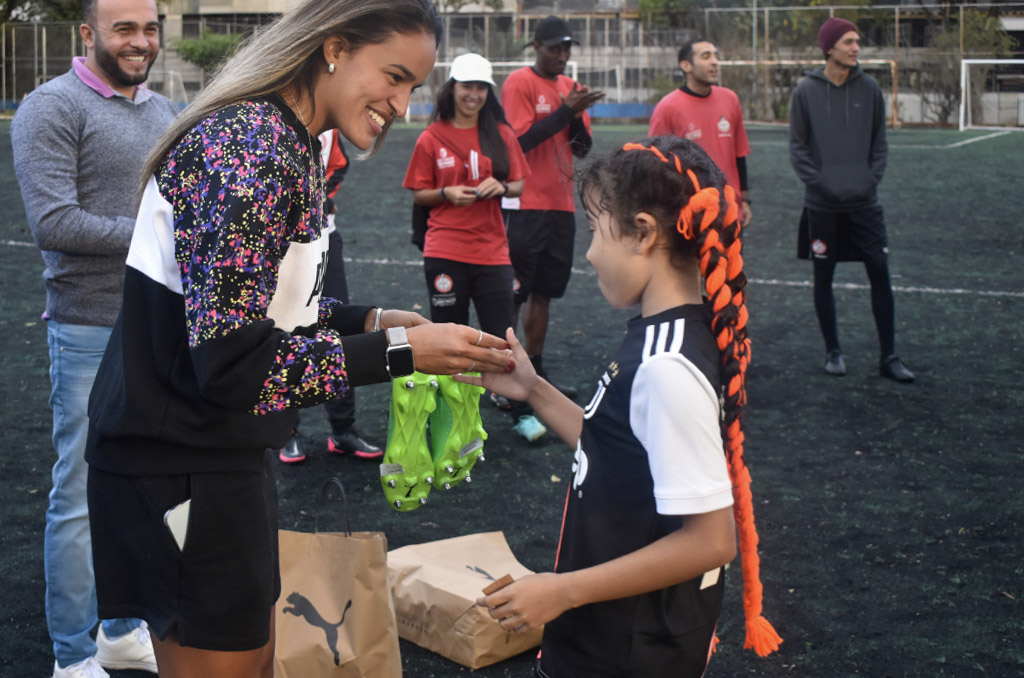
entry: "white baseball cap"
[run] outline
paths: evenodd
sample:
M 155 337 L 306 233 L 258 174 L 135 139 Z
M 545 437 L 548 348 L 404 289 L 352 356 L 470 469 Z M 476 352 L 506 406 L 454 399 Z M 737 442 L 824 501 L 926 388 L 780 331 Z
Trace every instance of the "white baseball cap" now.
M 467 53 L 457 57 L 452 61 L 450 69 L 450 78 L 460 82 L 485 82 L 495 87 L 497 86 L 492 77 L 492 65 L 488 60 L 479 54 Z

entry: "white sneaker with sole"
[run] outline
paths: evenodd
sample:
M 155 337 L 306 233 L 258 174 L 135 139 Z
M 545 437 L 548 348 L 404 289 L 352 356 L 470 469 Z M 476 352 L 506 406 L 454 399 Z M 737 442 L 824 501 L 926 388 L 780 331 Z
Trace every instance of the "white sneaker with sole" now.
M 138 628 L 114 640 L 109 639 L 100 624 L 96 639 L 97 649 L 96 660 L 103 668 L 119 670 L 132 669 L 158 673 L 157 665 L 147 624 L 143 622 Z
M 109 674 L 99 665 L 92 656 L 84 660 L 76 663 L 61 669 L 55 660 L 53 678 L 109 678 Z

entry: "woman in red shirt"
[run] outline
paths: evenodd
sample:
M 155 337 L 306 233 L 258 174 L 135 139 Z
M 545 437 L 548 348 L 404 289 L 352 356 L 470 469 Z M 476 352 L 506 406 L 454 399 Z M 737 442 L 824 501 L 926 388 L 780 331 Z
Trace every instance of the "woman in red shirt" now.
M 501 337 L 515 322 L 513 299 L 514 272 L 509 257 L 507 237 L 500 209 L 500 198 L 520 196 L 529 170 L 516 137 L 507 122 L 495 91 L 491 64 L 479 54 L 463 54 L 452 62 L 449 80 L 440 88 L 431 123 L 418 138 L 403 185 L 413 191 L 415 204 L 429 208 L 423 252 L 432 321 L 469 323 L 469 300 L 473 300 L 481 329 Z

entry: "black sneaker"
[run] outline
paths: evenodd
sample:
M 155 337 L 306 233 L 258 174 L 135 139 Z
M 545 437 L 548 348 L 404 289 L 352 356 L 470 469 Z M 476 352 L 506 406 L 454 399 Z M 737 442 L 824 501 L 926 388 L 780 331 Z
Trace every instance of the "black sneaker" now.
M 279 452 L 279 459 L 282 463 L 291 464 L 299 463 L 304 461 L 306 457 L 300 446 L 298 437 L 292 437 Z
M 881 360 L 879 366 L 879 372 L 881 376 L 898 382 L 907 383 L 914 381 L 914 375 L 902 362 L 898 356 L 891 355 Z
M 834 376 L 844 376 L 846 373 L 845 363 L 840 349 L 833 349 L 828 352 L 824 368 L 827 373 Z
M 351 429 L 343 434 L 329 436 L 327 444 L 329 453 L 338 454 L 351 454 L 362 459 L 380 459 L 384 453 L 382 449 L 362 439 L 355 429 Z
M 514 417 L 518 417 L 527 414 L 532 414 L 532 408 L 524 401 L 512 400 L 491 391 L 489 398 L 492 405 L 498 410 L 509 413 Z

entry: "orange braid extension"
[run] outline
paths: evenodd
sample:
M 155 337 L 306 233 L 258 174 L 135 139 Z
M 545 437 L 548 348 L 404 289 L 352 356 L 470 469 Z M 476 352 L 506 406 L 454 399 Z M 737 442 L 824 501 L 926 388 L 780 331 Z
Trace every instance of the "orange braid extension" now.
M 746 335 L 748 316 L 743 289 L 746 283 L 741 252 L 739 209 L 733 189 L 727 185 L 723 191 L 726 210 L 719 229 L 712 228 L 720 213 L 719 191 L 712 187 L 701 188 L 694 172 L 688 169 L 684 171 L 694 188 L 694 194 L 680 212 L 676 228 L 685 239 L 694 239 L 693 224 L 695 214 L 702 213 L 698 231 L 700 269 L 713 310 L 712 330 L 722 357 L 725 404 L 723 411 L 723 437 L 729 472 L 733 487 L 734 504 L 733 509 L 738 531 L 741 556 L 746 635 L 744 649 L 753 649 L 761 658 L 779 649 L 782 639 L 762 614 L 762 586 L 759 575 L 760 561 L 757 550 L 759 540 L 755 525 L 749 472 L 743 460 L 743 444 L 745 437 L 741 421 L 742 411 L 746 404 L 746 374 L 751 355 L 751 341 Z M 653 152 L 662 162 L 674 167 L 679 174 L 685 174 L 679 158 L 670 152 L 671 160 L 656 147 L 633 143 L 623 145 L 623 151 L 642 150 Z

